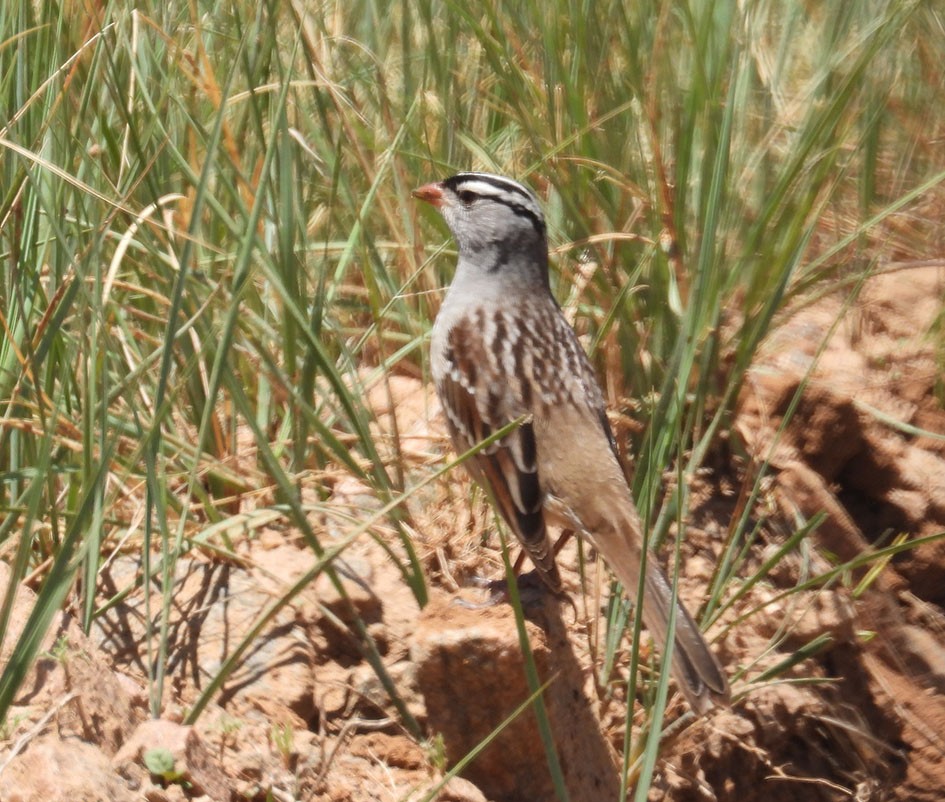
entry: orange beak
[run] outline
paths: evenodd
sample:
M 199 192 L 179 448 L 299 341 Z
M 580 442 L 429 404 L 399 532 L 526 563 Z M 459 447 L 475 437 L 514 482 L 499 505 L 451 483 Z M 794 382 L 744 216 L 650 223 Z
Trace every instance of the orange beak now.
M 429 203 L 435 207 L 439 208 L 442 204 L 444 199 L 442 185 L 439 183 L 431 183 L 413 190 L 412 195 L 416 198 Z

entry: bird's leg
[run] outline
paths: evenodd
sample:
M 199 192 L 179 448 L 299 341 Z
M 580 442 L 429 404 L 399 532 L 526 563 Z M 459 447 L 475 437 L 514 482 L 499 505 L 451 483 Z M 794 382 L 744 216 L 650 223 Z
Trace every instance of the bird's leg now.
M 520 550 L 512 569 L 516 582 L 520 597 L 525 604 L 534 601 L 543 592 L 550 591 L 555 595 L 568 601 L 577 614 L 574 599 L 561 589 L 553 590 L 543 580 L 537 569 L 524 573 L 522 571 L 527 554 L 525 550 Z M 457 598 L 456 603 L 471 609 L 481 609 L 490 607 L 509 601 L 508 582 L 506 578 L 490 580 L 479 576 L 473 576 L 470 580 L 471 585 L 488 590 L 489 594 L 488 598 L 481 602 L 472 602 Z M 573 529 L 563 529 L 553 546 L 553 552 L 556 556 L 574 533 Z
M 574 534 L 574 531 L 570 529 L 562 529 L 557 540 L 553 546 L 553 554 L 556 556 L 567 542 Z M 522 570 L 527 554 L 526 550 L 521 549 L 513 567 L 513 574 L 517 577 L 522 576 Z M 536 570 L 531 573 L 537 573 Z
M 512 569 L 513 576 L 519 577 L 521 574 L 527 554 L 525 550 L 521 549 L 515 562 Z
M 562 529 L 553 547 L 553 552 L 556 557 L 560 551 L 570 538 L 574 536 L 575 532 L 571 529 Z

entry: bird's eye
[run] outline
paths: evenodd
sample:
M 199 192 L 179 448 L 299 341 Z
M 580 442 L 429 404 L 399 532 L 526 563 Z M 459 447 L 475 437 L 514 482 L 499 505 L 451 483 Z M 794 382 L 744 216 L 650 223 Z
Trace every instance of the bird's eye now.
M 463 204 L 467 206 L 471 205 L 476 199 L 477 197 L 476 193 L 470 190 L 463 190 L 458 193 L 458 197 Z

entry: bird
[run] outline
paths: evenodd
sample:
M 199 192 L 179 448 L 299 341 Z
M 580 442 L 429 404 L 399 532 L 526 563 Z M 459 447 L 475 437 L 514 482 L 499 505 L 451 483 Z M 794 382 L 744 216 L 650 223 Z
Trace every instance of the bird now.
M 488 492 L 496 509 L 522 545 L 549 590 L 561 594 L 562 584 L 548 527 L 575 530 L 600 553 L 623 586 L 633 593 L 639 586 L 643 552 L 643 526 L 618 456 L 615 439 L 606 415 L 603 395 L 588 357 L 554 297 L 550 285 L 546 223 L 537 197 L 528 187 L 507 177 L 481 172 L 462 172 L 414 190 L 413 196 L 432 205 L 442 215 L 458 246 L 458 262 L 431 331 L 429 367 L 455 449 L 462 455 L 506 427 L 518 423 L 463 463 L 473 478 Z M 728 679 L 691 615 L 677 599 L 670 673 L 697 716 L 731 702 Z M 645 561 L 642 618 L 649 630 L 665 648 L 673 602 L 672 586 L 653 556 Z

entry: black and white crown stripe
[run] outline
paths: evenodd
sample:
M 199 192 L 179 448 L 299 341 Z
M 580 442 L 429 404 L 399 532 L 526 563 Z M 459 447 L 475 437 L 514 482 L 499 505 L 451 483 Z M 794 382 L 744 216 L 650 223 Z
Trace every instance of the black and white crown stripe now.
M 539 232 L 544 234 L 545 226 L 544 217 L 537 198 L 527 187 L 510 179 L 486 173 L 470 172 L 461 172 L 443 181 L 444 186 L 450 190 L 463 202 L 476 198 L 485 198 L 506 205 L 517 214 L 528 217 Z

